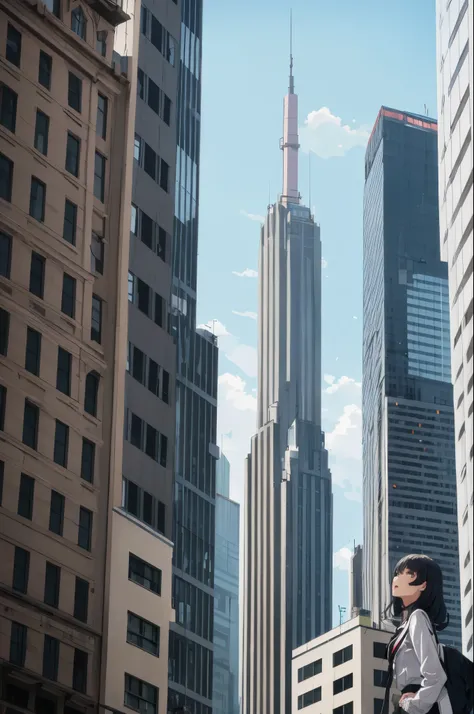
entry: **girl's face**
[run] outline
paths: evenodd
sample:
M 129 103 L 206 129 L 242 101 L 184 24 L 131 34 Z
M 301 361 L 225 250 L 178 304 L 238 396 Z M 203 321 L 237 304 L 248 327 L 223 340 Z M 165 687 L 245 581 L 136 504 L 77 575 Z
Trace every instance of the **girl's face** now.
M 394 576 L 392 584 L 392 596 L 400 598 L 403 600 L 405 605 L 415 602 L 426 588 L 426 582 L 415 586 L 412 584 L 417 578 L 417 574 L 408 568 Z M 409 603 L 405 602 L 409 599 Z

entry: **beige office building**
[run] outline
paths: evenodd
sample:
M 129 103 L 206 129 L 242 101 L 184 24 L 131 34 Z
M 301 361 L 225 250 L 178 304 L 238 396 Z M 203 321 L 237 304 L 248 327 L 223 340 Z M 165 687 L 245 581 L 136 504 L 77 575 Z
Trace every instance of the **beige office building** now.
M 293 651 L 292 666 L 292 714 L 302 711 L 307 714 L 380 714 L 385 692 L 385 682 L 387 674 L 387 662 L 385 658 L 385 650 L 392 633 L 372 628 L 370 613 L 365 616 L 358 616 L 301 647 Z
M 134 56 L 121 64 L 113 54 L 115 29 L 126 26 L 138 34 L 133 0 L 0 0 L 0 711 L 46 714 L 84 714 L 109 709 L 124 712 L 146 708 L 149 713 L 166 713 L 167 652 L 171 602 L 171 542 L 121 509 L 125 374 L 127 365 L 128 275 L 137 66 Z M 124 51 L 133 55 L 133 35 L 125 33 Z

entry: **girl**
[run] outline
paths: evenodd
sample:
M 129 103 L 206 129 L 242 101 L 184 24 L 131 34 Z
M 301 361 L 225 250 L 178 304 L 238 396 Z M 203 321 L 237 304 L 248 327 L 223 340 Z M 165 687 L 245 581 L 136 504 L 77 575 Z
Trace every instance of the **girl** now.
M 393 663 L 393 675 L 398 689 L 402 694 L 394 714 L 406 712 L 410 714 L 454 714 L 445 687 L 447 678 L 440 660 L 434 629 L 441 631 L 450 623 L 443 596 L 443 581 L 441 569 L 435 561 L 424 555 L 409 555 L 400 560 L 395 569 L 392 584 L 392 610 L 394 619 L 402 619 L 402 624 L 389 644 L 388 649 L 389 660 Z

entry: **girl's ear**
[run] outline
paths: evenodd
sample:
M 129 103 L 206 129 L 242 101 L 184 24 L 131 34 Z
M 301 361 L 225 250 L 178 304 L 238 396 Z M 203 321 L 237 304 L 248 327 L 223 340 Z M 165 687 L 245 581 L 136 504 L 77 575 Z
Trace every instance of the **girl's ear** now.
M 427 584 L 425 581 L 424 583 L 419 586 L 420 592 L 422 592 L 426 590 Z

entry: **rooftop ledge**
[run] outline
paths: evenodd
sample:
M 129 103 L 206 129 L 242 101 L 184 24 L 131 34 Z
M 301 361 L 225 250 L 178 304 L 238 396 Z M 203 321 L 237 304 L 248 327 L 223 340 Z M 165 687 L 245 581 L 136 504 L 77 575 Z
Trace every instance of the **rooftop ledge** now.
M 123 10 L 124 0 L 84 0 L 91 8 L 105 19 L 110 24 L 115 27 L 129 20 L 130 16 Z

